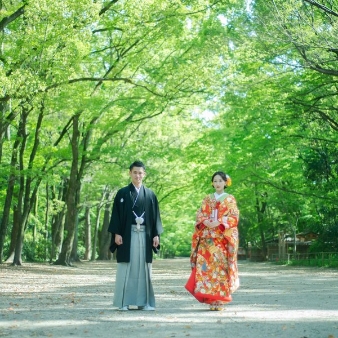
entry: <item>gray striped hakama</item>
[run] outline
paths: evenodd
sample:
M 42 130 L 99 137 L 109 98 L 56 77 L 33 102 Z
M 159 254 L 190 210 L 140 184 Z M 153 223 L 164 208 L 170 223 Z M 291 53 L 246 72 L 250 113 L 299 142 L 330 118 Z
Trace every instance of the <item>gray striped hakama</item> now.
M 132 225 L 130 261 L 129 263 L 117 263 L 116 279 L 113 305 L 121 308 L 125 306 L 135 306 L 142 307 L 149 304 L 151 307 L 155 307 L 155 300 L 153 288 L 151 280 L 152 270 L 152 263 L 146 263 L 145 251 L 146 237 L 145 226 L 141 226 L 141 228 L 138 232 L 136 225 Z

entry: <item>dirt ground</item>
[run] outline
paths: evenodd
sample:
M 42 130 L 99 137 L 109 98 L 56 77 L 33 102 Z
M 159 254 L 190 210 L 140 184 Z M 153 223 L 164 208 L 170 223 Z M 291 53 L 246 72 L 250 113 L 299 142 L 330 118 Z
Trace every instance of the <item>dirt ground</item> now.
M 297 268 L 273 265 L 269 263 L 253 263 L 246 261 L 239 261 L 241 287 L 233 296 L 233 300 L 223 312 L 209 311 L 206 306 L 198 302 L 183 288 L 190 271 L 188 259 L 181 258 L 166 260 L 156 260 L 153 264 L 153 279 L 156 298 L 156 312 L 133 310 L 119 313 L 112 305 L 116 266 L 116 262 L 83 262 L 72 268 L 59 266 L 26 263 L 21 267 L 12 267 L 8 265 L 0 265 L 0 337 L 67 337 L 168 338 L 190 337 L 217 338 L 229 337 L 244 338 L 284 337 L 291 338 L 338 338 L 338 270 L 306 268 Z

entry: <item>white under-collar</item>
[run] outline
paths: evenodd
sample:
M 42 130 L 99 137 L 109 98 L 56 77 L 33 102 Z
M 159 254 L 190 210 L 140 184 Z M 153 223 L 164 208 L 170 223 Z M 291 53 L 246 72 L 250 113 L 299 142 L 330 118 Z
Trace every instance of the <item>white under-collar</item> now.
M 218 199 L 226 193 L 224 192 L 220 194 L 219 194 L 216 192 L 214 192 L 214 195 L 216 199 Z
M 134 186 L 138 194 L 140 190 L 142 186 L 142 184 L 139 188 L 134 185 Z

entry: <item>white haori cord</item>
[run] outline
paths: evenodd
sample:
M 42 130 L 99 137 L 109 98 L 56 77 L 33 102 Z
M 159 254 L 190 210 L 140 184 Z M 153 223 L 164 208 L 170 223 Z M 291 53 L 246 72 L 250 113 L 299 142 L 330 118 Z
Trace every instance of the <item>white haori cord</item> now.
M 133 214 L 134 214 L 136 218 L 135 218 L 137 230 L 140 230 L 140 225 L 144 222 L 144 218 L 143 217 L 145 213 L 144 211 L 141 216 L 138 216 L 133 210 Z

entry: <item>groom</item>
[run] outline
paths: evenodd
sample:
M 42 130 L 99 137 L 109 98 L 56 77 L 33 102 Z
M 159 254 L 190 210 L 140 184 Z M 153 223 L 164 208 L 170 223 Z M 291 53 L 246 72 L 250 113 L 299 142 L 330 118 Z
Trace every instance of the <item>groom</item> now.
M 142 184 L 144 178 L 146 174 L 145 165 L 139 161 L 134 161 L 129 168 L 129 174 L 131 178 L 131 183 L 117 192 L 114 200 L 112 213 L 108 231 L 112 233 L 112 243 L 110 248 L 113 253 L 117 248 L 117 267 L 114 300 L 113 305 L 118 307 L 120 311 L 125 311 L 129 310 L 129 306 L 137 306 L 138 309 L 151 311 L 155 309 L 155 298 L 151 280 L 152 266 L 152 250 L 157 253 L 159 249 L 159 236 L 163 231 L 157 197 L 154 192 Z

